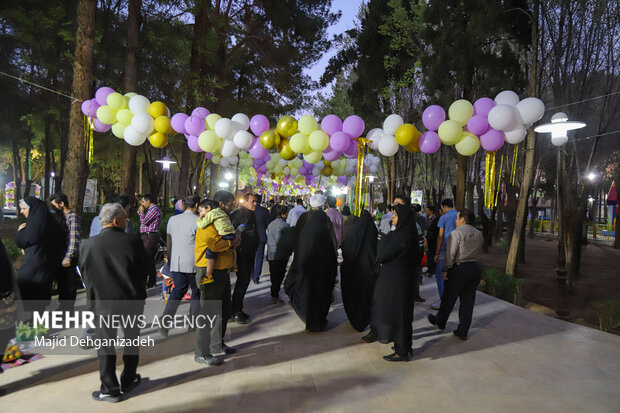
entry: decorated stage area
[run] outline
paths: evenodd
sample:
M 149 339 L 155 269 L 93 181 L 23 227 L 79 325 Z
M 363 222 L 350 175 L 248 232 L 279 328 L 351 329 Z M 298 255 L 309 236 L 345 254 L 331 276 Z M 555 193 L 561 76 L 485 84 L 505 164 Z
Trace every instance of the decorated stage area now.
M 0 374 L 0 387 L 9 393 L 0 398 L 4 410 L 26 412 L 44 411 L 177 412 L 413 412 L 499 412 L 617 412 L 620 405 L 620 337 L 555 319 L 503 302 L 479 292 L 469 341 L 463 342 L 450 334 L 456 326 L 456 309 L 444 333 L 429 325 L 426 319 L 437 288 L 431 279 L 425 277 L 421 295 L 428 301 L 416 304 L 414 327 L 414 359 L 408 363 L 388 363 L 380 357 L 391 352 L 389 345 L 361 343 L 360 336 L 347 321 L 338 291 L 329 318 L 328 332 L 308 334 L 289 305 L 269 306 L 269 276 L 262 276 L 260 284 L 251 286 L 246 299 L 246 310 L 252 317 L 250 325 L 230 324 L 228 343 L 240 349 L 220 367 L 205 368 L 193 361 L 194 333 L 177 332 L 161 343 L 179 355 L 143 356 L 138 370 L 144 380 L 125 401 L 115 404 L 92 401 L 90 393 L 99 387 L 98 363 L 94 356 L 50 356 Z M 188 305 L 183 304 L 178 311 L 187 312 Z

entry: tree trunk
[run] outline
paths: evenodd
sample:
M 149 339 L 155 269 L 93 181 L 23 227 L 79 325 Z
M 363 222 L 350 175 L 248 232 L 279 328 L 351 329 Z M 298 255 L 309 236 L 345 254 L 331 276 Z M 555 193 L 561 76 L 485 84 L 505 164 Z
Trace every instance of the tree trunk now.
M 16 139 L 12 143 L 13 167 L 14 180 L 15 184 L 15 202 L 17 210 L 19 211 L 18 203 L 22 198 L 21 188 L 22 178 L 23 180 L 21 165 L 21 157 L 19 151 L 19 147 Z
M 465 207 L 465 199 L 466 183 L 467 169 L 468 157 L 462 155 L 458 155 L 458 161 L 457 180 L 455 194 L 455 207 L 458 211 Z
M 83 202 L 89 167 L 87 162 L 86 147 L 84 136 L 83 116 L 81 112 L 79 100 L 74 100 L 71 105 L 69 127 L 69 133 L 68 150 L 63 189 L 78 214 L 82 212 Z M 96 0 L 79 0 L 77 12 L 77 24 L 76 43 L 72 89 L 72 95 L 77 99 L 87 100 L 91 95 L 91 75 L 93 63 L 93 52 L 94 44 Z
M 127 29 L 127 60 L 125 64 L 124 87 L 126 92 L 134 92 L 137 88 L 137 63 L 139 52 L 139 38 L 141 19 L 140 11 L 141 13 L 142 0 L 129 0 L 128 6 Z M 129 196 L 131 202 L 135 201 L 136 183 L 136 169 L 137 147 L 123 142 L 123 162 L 121 184 L 121 191 Z
M 25 179 L 24 197 L 30 196 L 30 192 L 32 183 L 31 175 L 32 153 L 32 141 L 31 143 L 32 138 L 29 132 L 27 135 L 26 144 L 25 161 L 23 175 Z

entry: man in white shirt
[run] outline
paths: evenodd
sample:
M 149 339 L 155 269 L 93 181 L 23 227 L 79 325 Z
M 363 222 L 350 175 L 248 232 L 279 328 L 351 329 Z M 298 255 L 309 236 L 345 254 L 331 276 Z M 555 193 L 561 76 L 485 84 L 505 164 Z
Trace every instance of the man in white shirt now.
M 296 206 L 289 211 L 287 219 L 287 224 L 292 227 L 296 226 L 296 224 L 299 218 L 303 213 L 307 212 L 305 208 L 303 206 L 303 201 L 300 197 L 296 201 Z
M 387 234 L 391 229 L 391 222 L 393 214 L 393 208 L 390 204 L 386 207 L 388 212 L 381 217 L 381 219 L 379 227 L 379 231 L 384 234 Z

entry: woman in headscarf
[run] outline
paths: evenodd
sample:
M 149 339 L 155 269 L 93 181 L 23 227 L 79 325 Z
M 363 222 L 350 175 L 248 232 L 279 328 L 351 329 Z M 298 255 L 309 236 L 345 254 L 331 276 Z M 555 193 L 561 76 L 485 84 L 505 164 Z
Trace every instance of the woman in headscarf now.
M 306 330 L 310 332 L 324 331 L 327 323 L 327 316 L 332 300 L 337 268 L 336 238 L 329 217 L 321 210 L 326 200 L 323 195 L 318 194 L 311 197 L 310 204 L 312 210 L 302 214 L 294 229 L 294 259 L 289 270 L 284 286 L 292 306 L 302 321 L 306 323 Z
M 49 301 L 51 296 L 50 284 L 60 266 L 65 251 L 67 247 L 67 237 L 59 223 L 53 218 L 44 202 L 34 197 L 27 197 L 20 201 L 20 211 L 26 218 L 26 222 L 20 225 L 16 237 L 16 245 L 24 250 L 24 256 L 18 272 L 18 283 L 23 300 L 32 300 Z
M 377 255 L 377 245 L 378 231 L 369 212 L 364 210 L 359 218 L 355 218 L 348 234 L 341 246 L 343 261 L 340 268 L 343 305 L 350 322 L 357 331 L 363 331 L 370 323 L 372 299 L 376 278 L 375 267 Z
M 174 204 L 174 214 L 172 215 L 177 215 L 182 214 L 185 210 L 185 201 L 182 199 L 178 199 Z
M 380 343 L 394 342 L 394 353 L 383 357 L 386 361 L 409 361 L 412 356 L 412 330 L 415 280 L 413 275 L 412 268 L 415 263 L 418 240 L 410 226 L 415 224 L 411 208 L 404 205 L 395 205 L 392 220 L 394 230 L 390 231 L 379 244 L 377 260 L 381 266 L 373 297 L 372 316 L 372 324 L 375 329 Z

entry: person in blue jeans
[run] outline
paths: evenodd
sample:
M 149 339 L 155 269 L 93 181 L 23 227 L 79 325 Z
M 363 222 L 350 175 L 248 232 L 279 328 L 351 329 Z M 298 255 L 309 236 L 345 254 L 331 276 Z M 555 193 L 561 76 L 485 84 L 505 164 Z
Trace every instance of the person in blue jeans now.
M 437 264 L 436 271 L 436 282 L 440 299 L 431 305 L 431 308 L 438 309 L 440 305 L 444 290 L 443 280 L 441 270 L 444 265 L 446 257 L 446 245 L 451 232 L 456 228 L 456 221 L 458 213 L 454 208 L 453 199 L 444 199 L 441 203 L 441 208 L 442 214 L 437 225 L 439 232 L 437 240 L 437 245 L 434 259 Z

